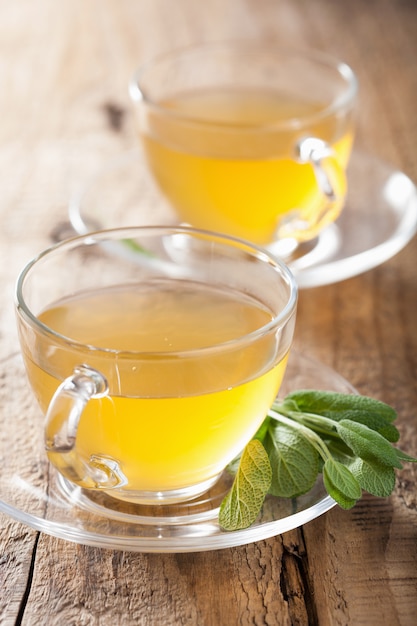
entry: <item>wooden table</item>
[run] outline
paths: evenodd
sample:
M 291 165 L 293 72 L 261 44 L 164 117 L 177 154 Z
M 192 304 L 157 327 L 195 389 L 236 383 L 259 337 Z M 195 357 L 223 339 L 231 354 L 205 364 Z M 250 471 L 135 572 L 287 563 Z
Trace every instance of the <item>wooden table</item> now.
M 0 207 L 1 211 L 0 280 L 0 366 L 17 350 L 13 305 L 13 284 L 22 265 L 66 230 L 68 200 L 77 185 L 113 157 L 136 145 L 126 87 L 134 67 L 154 54 L 190 43 L 235 37 L 261 37 L 328 51 L 348 61 L 357 71 L 362 91 L 356 145 L 390 162 L 416 181 L 417 177 L 417 5 L 414 0 L 379 0 L 339 2 L 332 0 L 211 0 L 207 3 L 190 0 L 21 0 L 15 3 L 0 1 Z M 37 532 L 1 513 L 0 548 L 0 624 L 78 625 L 191 624 L 210 626 L 245 624 L 298 624 L 388 626 L 416 624 L 417 607 L 417 514 L 416 467 L 409 465 L 398 475 L 395 491 L 388 500 L 365 496 L 349 513 L 336 508 L 296 530 L 246 546 L 211 552 L 180 554 L 146 554 L 98 549 L 71 543 Z M 396 256 L 371 272 L 331 285 L 301 291 L 295 345 L 343 374 L 360 392 L 386 401 L 398 409 L 402 447 L 411 454 L 417 454 L 417 359 L 416 290 L 417 238 Z M 2 413 L 2 429 L 14 429 Z

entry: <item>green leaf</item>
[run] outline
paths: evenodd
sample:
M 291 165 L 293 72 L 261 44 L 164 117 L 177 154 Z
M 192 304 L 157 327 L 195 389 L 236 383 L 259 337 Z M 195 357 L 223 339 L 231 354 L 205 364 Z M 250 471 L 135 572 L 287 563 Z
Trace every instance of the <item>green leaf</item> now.
M 231 490 L 224 499 L 220 507 L 219 518 L 219 524 L 225 530 L 233 531 L 249 527 L 255 520 L 259 513 L 271 483 L 272 474 L 269 459 L 264 447 L 259 440 L 254 439 L 248 443 L 242 454 L 238 470 L 233 483 Z
M 401 450 L 397 448 L 393 448 L 396 452 L 397 456 L 400 461 L 414 462 L 415 463 L 417 462 L 417 458 L 415 458 L 409 455 Z
M 392 423 L 397 417 L 396 411 L 390 406 L 378 400 L 365 396 L 322 391 L 305 390 L 291 393 L 285 399 L 285 403 L 299 411 L 311 413 L 329 418 L 335 421 L 346 419 L 363 424 L 378 432 L 390 442 L 397 442 L 399 438 L 399 431 Z
M 362 495 L 362 491 L 360 485 L 356 479 L 346 466 L 333 459 L 327 459 L 323 467 L 323 482 L 328 493 L 342 508 L 347 509 L 351 508 Z
M 155 255 L 154 254 L 144 248 L 134 240 L 132 239 L 123 239 L 121 243 L 132 250 L 132 251 L 137 252 L 144 255 L 148 257 L 152 257 Z
M 382 435 L 386 439 L 391 442 L 397 442 L 399 438 L 399 432 L 395 425 L 384 420 L 379 414 L 368 412 L 364 413 L 362 410 L 345 410 L 331 416 L 327 416 L 335 421 L 350 420 L 366 426 Z
M 272 470 L 272 480 L 270 490 L 272 495 L 290 498 L 296 497 L 310 490 L 316 481 L 319 469 L 319 455 L 311 443 L 299 431 L 284 424 L 270 422 L 268 433 L 264 440 L 264 445 L 269 457 Z
M 349 465 L 350 470 L 357 480 L 363 490 L 377 497 L 388 497 L 394 489 L 395 485 L 395 472 L 393 467 L 388 466 L 365 461 L 359 458 L 355 458 Z
M 346 394 L 326 391 L 306 390 L 299 390 L 291 393 L 286 396 L 285 401 L 290 400 L 296 404 L 299 411 L 313 413 L 334 419 L 345 411 L 355 411 L 364 415 L 370 414 L 379 416 L 380 420 L 386 422 L 394 422 L 398 413 L 390 406 L 376 399 L 365 396 L 354 394 Z
M 355 455 L 365 460 L 401 469 L 402 465 L 398 458 L 396 450 L 383 436 L 364 425 L 350 420 L 341 420 L 337 425 L 337 432 L 342 439 L 352 450 Z

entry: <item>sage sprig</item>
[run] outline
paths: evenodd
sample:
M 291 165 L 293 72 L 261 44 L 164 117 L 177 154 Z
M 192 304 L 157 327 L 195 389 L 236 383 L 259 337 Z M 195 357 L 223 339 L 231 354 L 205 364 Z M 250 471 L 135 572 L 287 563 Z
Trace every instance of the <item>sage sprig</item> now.
M 219 515 L 219 524 L 223 529 L 232 531 L 248 527 L 255 521 L 268 494 L 279 497 L 294 498 L 308 492 L 316 482 L 318 474 L 322 473 L 324 486 L 328 494 L 344 509 L 352 508 L 362 496 L 363 491 L 379 497 L 388 497 L 395 487 L 395 469 L 401 469 L 403 462 L 417 462 L 417 460 L 393 445 L 399 440 L 399 431 L 393 423 L 397 417 L 396 411 L 387 404 L 366 396 L 311 390 L 300 390 L 288 394 L 282 402 L 276 400 L 255 437 L 246 447 L 240 458 L 235 460 L 228 468 L 235 474 L 232 488 L 221 504 Z

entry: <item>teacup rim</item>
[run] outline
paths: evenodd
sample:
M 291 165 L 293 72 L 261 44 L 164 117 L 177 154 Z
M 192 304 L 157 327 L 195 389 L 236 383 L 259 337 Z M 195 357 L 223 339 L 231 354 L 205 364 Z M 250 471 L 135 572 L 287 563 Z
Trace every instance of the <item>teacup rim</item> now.
M 295 278 L 291 270 L 285 262 L 264 248 L 248 241 L 240 238 L 218 232 L 180 225 L 169 226 L 161 225 L 150 225 L 146 226 L 129 226 L 96 230 L 85 234 L 69 237 L 46 248 L 36 255 L 24 265 L 17 278 L 14 295 L 16 313 L 23 317 L 30 326 L 48 337 L 52 337 L 55 341 L 77 349 L 87 350 L 96 354 L 107 355 L 111 358 L 116 355 L 120 358 L 127 359 L 137 359 L 141 357 L 147 359 L 154 357 L 159 360 L 163 358 L 169 359 L 189 357 L 195 357 L 199 354 L 208 354 L 222 349 L 226 350 L 254 341 L 284 326 L 296 313 L 298 298 L 298 286 Z M 91 245 L 107 238 L 111 235 L 147 231 L 198 234 L 214 237 L 236 245 L 242 245 L 253 250 L 258 255 L 262 255 L 279 268 L 289 287 L 289 294 L 284 307 L 266 324 L 247 334 L 222 343 L 193 349 L 172 351 L 146 352 L 113 349 L 86 343 L 60 333 L 41 321 L 26 303 L 23 293 L 24 282 L 36 264 L 52 254 L 59 253 L 62 249 L 76 247 L 84 241 L 86 245 Z
M 203 127 L 207 129 L 218 129 L 251 133 L 278 131 L 303 127 L 320 120 L 332 116 L 336 112 L 343 109 L 354 102 L 358 94 L 359 84 L 357 74 L 348 63 L 327 52 L 312 48 L 284 45 L 274 40 L 263 40 L 253 38 L 249 39 L 233 39 L 198 43 L 174 48 L 151 57 L 138 66 L 134 72 L 128 84 L 128 91 L 132 102 L 137 104 L 142 102 L 153 111 L 173 120 L 178 120 L 187 125 Z M 227 47 L 252 47 L 257 49 L 270 48 L 285 54 L 311 60 L 334 70 L 346 81 L 346 87 L 344 91 L 313 114 L 302 116 L 293 116 L 271 123 L 236 124 L 197 117 L 191 117 L 176 110 L 167 108 L 148 96 L 139 86 L 139 79 L 157 63 L 163 62 L 173 57 L 200 50 Z

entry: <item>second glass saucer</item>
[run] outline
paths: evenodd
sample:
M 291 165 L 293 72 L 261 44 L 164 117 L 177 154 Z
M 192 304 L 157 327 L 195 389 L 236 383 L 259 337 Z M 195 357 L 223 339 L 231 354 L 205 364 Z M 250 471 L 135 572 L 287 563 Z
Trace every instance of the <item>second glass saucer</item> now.
M 300 247 L 295 256 L 289 256 L 286 260 L 296 277 L 300 288 L 314 287 L 338 282 L 357 275 L 376 267 L 394 256 L 410 241 L 417 231 L 417 187 L 406 175 L 368 154 L 354 151 L 348 171 L 349 190 L 346 205 L 339 219 L 324 230 L 316 240 Z M 143 154 L 137 150 L 125 154 L 106 165 L 71 198 L 69 205 L 69 216 L 71 224 L 77 233 L 84 234 L 93 230 L 125 226 L 175 223 L 175 214 L 157 189 L 147 170 Z

